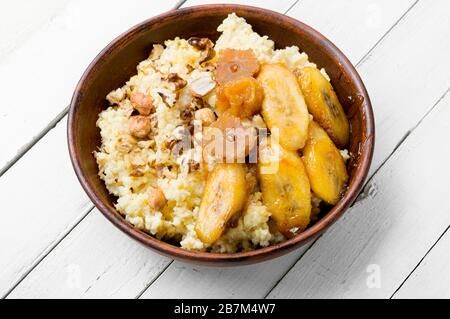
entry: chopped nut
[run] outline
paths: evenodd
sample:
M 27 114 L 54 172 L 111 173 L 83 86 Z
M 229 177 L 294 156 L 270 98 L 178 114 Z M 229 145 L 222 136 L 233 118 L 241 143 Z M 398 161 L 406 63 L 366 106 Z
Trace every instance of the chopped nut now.
M 190 87 L 191 91 L 194 96 L 201 97 L 206 95 L 210 92 L 216 87 L 216 83 L 212 78 L 211 73 L 207 72 L 202 72 L 197 78 L 192 81 L 191 80 Z
M 200 64 L 206 61 L 210 60 L 215 56 L 215 52 L 213 48 L 214 45 L 212 41 L 207 38 L 204 38 L 192 37 L 188 39 L 188 43 L 198 50 L 203 51 L 202 56 L 202 57 L 199 61 Z
M 132 165 L 132 169 L 130 175 L 134 177 L 139 177 L 144 176 L 144 167 L 140 166 L 136 166 Z
M 162 164 L 157 164 L 156 167 L 156 171 L 158 178 L 163 178 L 164 176 L 164 167 L 166 167 Z
M 192 37 L 188 39 L 188 43 L 195 48 L 199 50 L 205 50 L 209 47 L 212 47 L 212 42 L 207 38 Z
M 154 45 L 153 44 L 153 48 L 150 54 L 149 58 L 150 60 L 154 60 L 159 59 L 164 50 L 164 47 L 162 45 L 158 44 Z
M 211 47 L 210 47 L 204 52 L 207 52 L 203 54 L 203 56 L 199 61 L 200 64 L 207 61 L 211 60 L 215 55 L 215 50 Z
M 161 98 L 163 102 L 166 106 L 170 108 L 172 107 L 168 102 L 168 97 L 164 94 L 160 92 L 158 92 L 158 94 Z
M 194 67 L 189 64 L 188 65 L 187 63 L 186 68 L 188 72 L 187 71 L 188 74 L 192 72 L 194 69 Z
M 165 197 L 163 192 L 158 188 L 155 188 L 150 191 L 148 199 L 148 203 L 151 209 L 156 210 L 161 210 L 165 205 L 167 201 Z
M 131 103 L 136 110 L 142 115 L 149 115 L 154 109 L 152 98 L 140 92 L 132 92 L 130 98 Z
M 125 91 L 123 88 L 119 88 L 115 90 L 110 92 L 106 97 L 110 104 L 119 104 L 125 97 Z
M 172 149 L 176 144 L 178 141 L 175 139 L 171 139 L 173 140 L 168 140 L 163 142 L 162 146 L 162 150 L 172 150 Z
M 188 164 L 189 171 L 188 169 L 188 171 L 189 173 L 199 170 L 200 166 L 200 163 L 190 160 Z
M 190 121 L 192 119 L 193 115 L 191 110 L 189 109 L 185 109 L 180 112 L 180 118 L 184 121 Z
M 187 81 L 183 79 L 176 73 L 171 73 L 167 76 L 167 80 L 170 82 L 175 84 L 176 91 L 177 90 L 179 90 L 183 88 L 187 85 Z
M 202 98 L 194 96 L 192 101 L 191 106 L 194 109 L 200 109 L 205 107 L 205 102 Z
M 139 138 L 143 138 L 147 137 L 151 130 L 151 128 L 150 117 L 141 115 L 138 115 L 130 117 L 129 127 L 129 131 L 132 136 Z
M 216 117 L 214 113 L 211 109 L 207 108 L 203 108 L 196 111 L 195 112 L 194 118 L 202 122 L 202 125 L 207 126 L 213 123 L 216 119 Z

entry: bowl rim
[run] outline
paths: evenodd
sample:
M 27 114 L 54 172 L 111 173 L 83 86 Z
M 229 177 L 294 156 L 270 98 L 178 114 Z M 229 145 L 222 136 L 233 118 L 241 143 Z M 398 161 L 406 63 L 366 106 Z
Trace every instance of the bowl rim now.
M 354 201 L 359 194 L 368 175 L 373 155 L 375 131 L 373 110 L 366 88 L 354 66 L 342 52 L 329 40 L 319 32 L 306 24 L 286 15 L 262 8 L 247 5 L 229 4 L 211 4 L 205 5 L 192 6 L 179 9 L 173 9 L 140 22 L 115 38 L 95 57 L 86 69 L 76 87 L 68 110 L 67 134 L 69 153 L 73 168 L 79 181 L 87 195 L 104 216 L 118 228 L 129 236 L 148 247 L 164 255 L 180 260 L 213 265 L 229 265 L 245 263 L 252 263 L 273 258 L 288 252 L 301 244 L 313 239 L 341 216 Z M 301 233 L 283 242 L 254 250 L 234 253 L 218 253 L 191 251 L 170 244 L 156 238 L 138 229 L 126 221 L 117 211 L 109 209 L 105 203 L 96 196 L 94 190 L 88 182 L 88 178 L 81 167 L 79 153 L 75 150 L 76 139 L 74 130 L 75 126 L 74 118 L 77 111 L 77 101 L 86 80 L 101 60 L 107 58 L 119 44 L 142 29 L 157 24 L 159 20 L 181 17 L 190 13 L 225 9 L 232 11 L 245 11 L 257 13 L 283 20 L 295 28 L 299 28 L 313 37 L 320 40 L 320 43 L 335 55 L 341 64 L 345 65 L 347 74 L 358 89 L 364 100 L 366 130 L 365 151 L 361 155 L 360 165 L 356 168 L 353 182 L 338 203 L 325 215 L 311 226 Z

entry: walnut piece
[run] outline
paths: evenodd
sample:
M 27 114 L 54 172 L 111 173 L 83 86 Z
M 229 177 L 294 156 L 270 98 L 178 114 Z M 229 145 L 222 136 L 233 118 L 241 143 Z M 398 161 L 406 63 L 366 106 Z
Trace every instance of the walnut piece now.
M 170 82 L 175 84 L 176 91 L 177 90 L 179 90 L 183 88 L 187 85 L 187 81 L 182 78 L 176 73 L 171 73 L 167 76 L 167 80 Z

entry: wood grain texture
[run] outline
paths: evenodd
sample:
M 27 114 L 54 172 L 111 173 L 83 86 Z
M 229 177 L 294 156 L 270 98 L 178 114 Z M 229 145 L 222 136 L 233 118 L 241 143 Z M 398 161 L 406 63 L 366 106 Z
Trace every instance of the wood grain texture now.
M 447 228 L 447 230 L 443 236 L 432 249 L 404 284 L 394 296 L 394 298 L 442 298 L 446 299 L 450 298 L 450 275 L 448 270 L 450 267 L 450 234 Z M 439 113 L 441 114 L 444 112 L 448 113 L 449 104 L 450 104 L 447 97 L 447 109 Z M 448 190 L 450 187 L 448 181 L 446 181 L 446 186 Z M 450 214 L 450 209 L 445 209 L 447 214 Z
M 275 262 L 276 267 L 272 267 L 267 264 L 256 265 L 250 270 L 246 267 L 231 269 L 208 269 L 204 267 L 192 266 L 175 262 L 156 280 L 142 296 L 144 298 L 176 298 L 193 297 L 204 298 L 210 296 L 230 298 L 234 297 L 255 298 L 264 297 L 277 281 L 293 264 L 304 252 L 305 247 Z M 355 38 L 354 47 L 364 46 L 367 51 L 360 51 L 360 55 L 353 55 L 354 64 L 360 60 L 364 55 L 414 2 L 405 3 L 397 2 L 397 16 L 392 15 L 392 3 L 379 2 L 384 5 L 383 10 L 391 12 L 390 20 L 384 19 L 384 26 L 375 33 L 371 33 L 371 43 L 366 36 L 367 30 L 363 28 L 355 29 L 355 26 L 348 25 L 346 30 L 341 30 L 341 33 L 335 31 L 333 40 L 345 42 L 349 28 L 356 31 L 351 35 Z M 306 16 L 309 11 L 308 4 L 315 8 L 319 6 L 322 10 L 312 10 L 318 15 L 322 14 L 331 19 L 340 9 L 340 3 L 327 2 L 327 6 L 313 1 L 301 1 L 287 13 L 297 18 L 292 12 L 300 12 Z M 334 24 L 329 22 L 329 19 L 315 19 L 317 24 L 310 25 L 326 35 L 334 30 Z M 352 11 L 355 16 L 359 14 L 363 15 L 366 10 L 364 6 L 354 5 L 361 11 Z M 389 134 L 389 132 L 376 133 L 378 134 Z M 357 20 L 355 25 L 361 25 Z
M 12 53 L 16 48 L 21 46 L 22 43 L 27 41 L 32 36 L 46 26 L 51 20 L 68 2 L 68 0 L 50 0 L 38 2 L 36 1 L 20 0 L 10 1 L 7 5 L 2 6 L 2 10 L 0 12 L 0 21 L 2 22 L 2 26 L 0 29 L 0 37 L 2 40 L 0 43 L 0 61 L 7 55 Z
M 171 259 L 164 258 L 125 236 L 102 216 L 98 210 L 94 209 L 52 252 L 52 258 L 45 258 L 27 278 L 8 298 L 93 298 L 101 296 L 103 298 L 133 298 L 141 291 L 145 289 L 148 282 L 164 269 Z
M 43 258 L 93 206 L 80 186 L 73 172 L 67 150 L 66 135 L 66 120 L 65 118 L 9 170 L 0 179 L 0 188 L 2 195 L 3 208 L 0 212 L 0 216 L 4 222 L 0 223 L 0 297 L 5 294 Z M 83 28 L 70 31 L 55 22 L 61 20 L 60 13 L 53 15 L 50 23 L 31 36 L 29 41 L 37 41 L 35 47 L 29 52 L 42 51 L 35 59 L 36 71 L 47 75 L 51 72 L 63 72 L 57 64 L 47 71 L 40 71 L 42 60 L 38 60 L 38 56 L 52 64 L 52 59 L 69 63 L 77 78 L 89 61 L 101 47 L 109 41 L 114 35 L 146 17 L 160 13 L 174 5 L 176 1 L 165 1 L 163 6 L 152 6 L 139 13 L 128 13 L 111 29 L 107 23 L 113 23 L 111 8 L 115 8 L 115 14 L 119 16 L 121 8 L 113 6 L 104 13 L 105 27 L 104 34 L 81 41 L 87 27 L 100 21 L 93 6 L 92 16 L 80 16 L 83 22 Z M 47 103 L 26 106 L 39 114 L 25 116 L 24 122 L 15 122 L 9 115 L 19 112 L 27 112 L 27 108 L 10 103 L 6 99 L 0 107 L 0 126 L 2 151 L 0 155 L 0 165 L 4 155 L 8 153 L 8 148 L 15 144 L 16 138 L 30 128 L 30 123 L 51 109 L 51 105 Z M 86 59 L 85 64 L 47 56 L 47 50 L 54 48 L 50 44 L 64 46 L 64 41 L 80 39 L 81 43 L 78 49 L 69 52 L 81 59 Z M 28 43 L 23 44 L 25 48 L 20 47 L 0 62 L 0 69 L 7 68 L 18 77 L 21 69 L 15 64 L 18 54 L 25 53 Z M 57 80 L 58 88 L 66 87 L 65 102 L 52 105 L 59 107 L 58 112 L 69 102 L 73 87 Z M 41 88 L 47 97 L 52 95 L 47 91 L 48 83 L 41 78 L 38 85 L 27 85 L 32 90 Z M 24 103 L 27 99 L 22 95 L 13 103 Z M 0 83 L 7 80 L 6 73 L 1 72 Z M 85 1 L 73 6 L 89 6 Z M 131 10 L 135 6 L 140 4 L 131 0 Z M 51 43 L 52 37 L 60 42 Z M 4 95 L 5 99 L 12 98 L 12 95 Z M 96 3 L 97 9 L 101 8 L 100 3 Z M 49 102 L 44 97 L 39 100 Z M 9 143 L 3 143 L 7 137 Z M 12 129 L 16 134 L 9 134 Z M 9 82 L 7 88 L 14 84 Z M 20 89 L 17 84 L 14 89 Z M 94 48 L 90 43 L 95 42 Z M 22 128 L 18 133 L 17 127 Z M 148 5 L 148 1 L 141 4 Z M 68 44 L 65 49 L 70 48 Z
M 436 179 L 435 185 L 443 184 L 447 175 L 440 168 L 443 163 L 428 154 L 447 152 L 443 144 L 448 137 L 447 133 L 443 139 L 418 136 L 403 149 L 403 153 L 397 155 L 378 173 L 367 187 L 359 203 L 350 211 L 321 238 L 316 243 L 277 286 L 268 297 L 284 297 L 390 297 L 450 222 L 447 212 L 439 207 L 431 208 L 443 188 L 428 184 Z M 447 36 L 450 30 L 450 21 L 444 17 L 449 5 L 447 1 L 422 1 L 417 4 L 405 18 L 379 45 L 375 51 L 362 64 L 360 71 L 368 86 L 377 119 L 377 138 L 373 169 L 378 166 L 399 141 L 399 137 L 412 129 L 428 109 L 432 107 L 450 86 L 450 65 L 443 63 L 450 54 L 450 43 Z M 384 279 L 380 289 L 368 289 L 366 284 L 367 268 L 372 264 L 380 266 Z M 419 152 L 419 143 L 424 144 Z M 406 141 L 412 140 L 410 135 Z
M 64 240 L 63 243 L 69 242 L 63 249 L 55 250 L 51 253 L 45 252 L 44 266 L 37 267 L 19 285 L 10 296 L 15 297 L 21 297 L 23 293 L 30 297 L 38 297 L 55 296 L 52 291 L 57 291 L 60 296 L 84 296 L 84 289 L 74 290 L 69 286 L 50 280 L 42 280 L 43 277 L 63 276 L 66 268 L 44 267 L 53 263 L 53 258 L 60 260 L 71 259 L 74 253 L 78 256 L 77 264 L 82 265 L 99 264 L 98 268 L 94 265 L 89 266 L 90 274 L 95 278 L 109 271 L 109 254 L 116 252 L 116 241 L 112 240 L 104 241 L 95 240 L 96 233 L 105 233 L 105 225 L 112 228 L 108 221 L 103 218 L 84 218 L 76 228 L 84 227 L 90 230 L 85 233 L 92 235 L 75 239 L 76 230 L 72 231 Z M 85 204 L 88 208 L 92 207 L 91 202 L 87 200 L 76 179 L 71 167 L 70 161 L 66 160 L 59 164 L 60 169 L 47 170 L 46 179 L 50 181 L 60 178 L 69 181 L 73 181 L 76 187 L 70 187 L 71 183 L 67 183 L 65 187 L 65 194 L 74 200 L 83 199 Z M 60 202 L 58 196 L 51 201 L 44 195 L 44 202 L 38 207 L 43 213 L 40 218 L 44 221 L 49 218 L 57 218 L 67 231 L 70 229 L 69 225 L 73 225 L 74 221 L 70 214 L 80 214 L 80 208 L 64 207 L 65 214 L 52 214 L 46 215 L 47 211 L 63 209 L 65 200 Z M 18 262 L 18 266 L 12 269 L 11 273 L 5 273 L 3 277 L 6 283 L 0 295 L 5 293 L 38 262 L 30 255 L 30 263 Z M 61 141 L 55 142 L 49 139 L 50 134 L 44 137 L 33 149 L 37 148 L 41 145 L 46 145 L 47 149 L 57 148 L 59 153 L 66 155 L 65 124 L 66 118 L 64 118 L 54 131 L 60 136 Z M 134 288 L 128 287 L 127 291 L 118 290 L 115 295 L 130 297 L 138 296 L 142 289 L 142 283 L 146 284 L 150 283 L 155 275 L 133 281 L 134 272 L 122 273 L 123 279 L 135 284 Z M 111 287 L 102 286 L 99 281 L 93 281 L 87 296 L 104 296 L 109 296 Z M 119 234 L 124 243 L 133 243 L 121 256 L 121 258 L 128 258 L 124 255 L 134 255 L 142 252 L 142 247 L 134 242 L 123 234 Z M 13 166 L 7 173 L 12 176 L 26 175 L 29 170 L 36 169 L 32 161 L 28 161 L 26 170 L 17 165 Z M 157 273 L 160 268 L 158 263 L 167 259 L 152 253 L 150 265 L 154 265 Z M 50 193 L 61 187 L 59 183 L 48 183 L 45 192 Z M 39 256 L 42 254 L 38 246 L 29 249 Z M 80 250 L 77 254 L 72 248 L 76 241 Z M 12 197 L 19 193 L 16 189 L 9 189 Z M 21 196 L 34 196 L 31 189 Z M 13 236 L 5 228 L 5 239 Z M 150 261 L 144 260 L 136 262 L 136 266 Z M 13 248 L 10 254 L 17 254 L 19 250 Z M 41 154 L 43 158 L 48 157 L 48 151 Z M 91 251 L 98 251 L 92 259 Z M 91 283 L 86 280 L 85 290 Z M 38 291 L 34 292 L 36 286 L 42 287 Z M 41 163 L 42 159 L 37 158 L 36 163 Z M 40 238 L 35 238 L 36 243 L 40 243 Z M 34 184 L 30 181 L 35 188 L 41 184 Z M 46 240 L 43 245 L 51 245 Z M 21 173 L 16 173 L 16 169 L 20 169 Z M 24 162 L 25 157 L 18 162 Z M 22 215 L 28 212 L 24 209 Z M 5 198 L 10 197 L 7 192 Z M 5 265 L 8 259 L 4 258 Z M 51 286 L 57 284 L 56 288 Z M 16 268 L 21 267 L 20 271 Z
M 73 172 L 67 150 L 65 131 L 65 120 L 45 137 L 45 142 L 37 145 L 30 151 L 9 171 L 0 178 L 0 191 L 2 195 L 3 207 L 0 211 L 1 222 L 0 227 L 0 296 L 5 294 L 31 267 L 51 250 L 56 242 L 61 238 L 91 209 L 92 205 L 82 190 Z
M 359 202 L 321 238 L 316 243 L 272 291 L 268 298 L 389 298 L 444 231 L 450 224 L 449 208 L 436 199 L 446 198 L 450 184 L 450 171 L 442 169 L 448 161 L 446 156 L 434 156 L 430 154 L 450 154 L 450 145 L 446 142 L 450 137 L 450 95 L 446 96 L 399 148 L 369 183 Z
M 364 1 L 354 0 L 341 0 L 336 3 L 328 1 L 302 0 L 289 11 L 289 15 L 315 28 L 322 33 L 336 45 L 356 65 L 371 47 L 375 45 L 374 39 L 380 39 L 408 9 L 413 5 L 415 1 L 407 0 L 396 1 L 382 0 L 368 0 Z
M 73 90 L 83 71 L 99 51 L 104 47 L 118 34 L 133 25 L 149 17 L 170 9 L 175 5 L 176 0 L 154 2 L 142 0 L 128 0 L 125 8 L 118 3 L 107 5 L 102 1 L 73 0 L 62 3 L 56 13 L 48 17 L 48 22 L 18 43 L 10 43 L 15 49 L 5 48 L 11 52 L 0 59 L 0 85 L 3 91 L 9 93 L 3 95 L 0 110 L 0 136 L 8 136 L 8 141 L 2 142 L 2 151 L 0 155 L 0 169 L 4 167 L 24 146 L 31 142 L 36 135 L 69 104 Z M 9 25 L 7 32 L 14 34 L 14 25 Z M 27 11 L 31 17 L 34 11 Z

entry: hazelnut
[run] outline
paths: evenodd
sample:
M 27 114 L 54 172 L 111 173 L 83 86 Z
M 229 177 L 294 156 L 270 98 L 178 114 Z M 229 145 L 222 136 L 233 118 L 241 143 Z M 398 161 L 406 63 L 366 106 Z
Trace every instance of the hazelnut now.
M 136 110 L 142 115 L 148 115 L 154 110 L 152 98 L 140 92 L 132 92 L 130 98 L 131 103 Z
M 151 130 L 151 126 L 150 117 L 142 115 L 138 115 L 130 117 L 129 127 L 129 131 L 132 136 L 136 137 L 141 139 L 147 137 Z
M 163 192 L 158 188 L 155 188 L 150 191 L 148 199 L 148 203 L 151 209 L 156 210 L 161 210 L 165 205 L 167 201 L 165 197 Z

